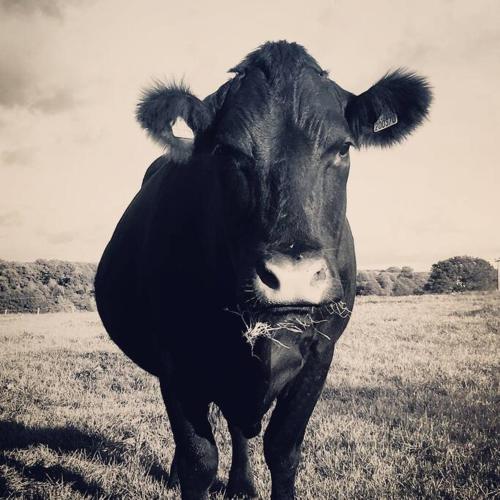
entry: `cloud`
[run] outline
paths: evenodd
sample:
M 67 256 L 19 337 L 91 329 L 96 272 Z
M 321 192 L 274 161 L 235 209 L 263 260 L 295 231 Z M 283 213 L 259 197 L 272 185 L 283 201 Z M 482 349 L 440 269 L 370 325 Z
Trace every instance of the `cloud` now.
M 54 78 L 52 70 L 57 67 L 58 57 L 50 43 L 53 35 L 47 35 L 62 28 L 53 25 L 53 19 L 61 20 L 68 13 L 68 23 L 74 15 L 79 14 L 82 7 L 90 5 L 93 0 L 0 0 L 0 17 L 2 21 L 2 28 L 0 32 L 0 44 L 3 48 L 0 52 L 0 108 L 11 109 L 24 108 L 29 111 L 51 114 L 59 113 L 74 106 L 75 101 L 70 83 L 71 75 L 65 73 L 60 79 Z
M 77 234 L 72 231 L 60 231 L 62 232 L 50 233 L 45 233 L 46 240 L 50 243 L 56 245 L 68 243 L 72 241 L 76 238 Z
M 20 63 L 18 59 L 14 57 L 10 57 L 3 51 L 3 57 L 0 61 L 0 105 L 8 108 L 25 104 L 28 100 L 30 95 L 33 91 L 35 77 L 31 74 L 26 65 Z
M 23 60 L 18 59 L 14 54 L 7 56 L 4 52 L 4 57 L 0 57 L 0 106 L 9 109 L 20 107 L 24 107 L 32 111 L 50 114 L 55 114 L 73 108 L 77 103 L 71 91 L 68 87 L 60 87 L 56 88 L 42 87 L 38 84 L 39 80 L 34 70 Z
M 76 101 L 72 93 L 68 89 L 62 88 L 56 90 L 51 93 L 47 93 L 38 97 L 29 107 L 34 110 L 49 114 L 55 114 L 72 108 L 76 105 Z
M 61 21 L 64 18 L 67 8 L 71 6 L 75 6 L 79 7 L 83 5 L 92 3 L 92 0 L 0 0 L 0 11 L 15 17 L 24 17 L 40 15 L 46 17 Z
M 3 151 L 0 154 L 0 165 L 9 165 L 25 166 L 30 164 L 33 158 L 33 154 L 34 152 L 33 148 L 20 148 L 16 149 Z
M 24 16 L 40 14 L 57 19 L 62 19 L 63 15 L 63 2 L 55 0 L 0 0 L 0 8 L 4 11 L 11 14 Z
M 7 211 L 9 212 L 0 213 L 0 227 L 13 226 L 19 225 L 22 223 L 22 219 L 23 219 L 20 213 L 16 211 Z

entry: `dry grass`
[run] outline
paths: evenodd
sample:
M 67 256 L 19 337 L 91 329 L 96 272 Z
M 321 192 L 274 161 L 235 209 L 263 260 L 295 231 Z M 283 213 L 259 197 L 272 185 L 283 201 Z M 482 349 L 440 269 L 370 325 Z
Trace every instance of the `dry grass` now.
M 346 498 L 483 498 L 499 496 L 498 443 L 498 409 L 500 298 L 498 294 L 472 294 L 461 296 L 431 296 L 396 298 L 362 298 L 358 300 L 348 329 L 340 341 L 325 389 L 308 427 L 297 484 L 299 499 Z M 156 380 L 131 364 L 108 340 L 94 313 L 32 315 L 0 317 L 0 496 L 39 498 L 178 498 L 179 493 L 166 490 L 166 469 L 173 454 L 173 443 Z M 269 478 L 263 459 L 260 439 L 255 439 L 252 449 L 258 487 L 262 498 L 268 498 Z M 217 433 L 221 457 L 220 475 L 222 487 L 227 478 L 230 450 L 226 426 L 220 424 Z
M 336 315 L 342 318 L 346 318 L 352 314 L 343 301 L 329 303 L 322 315 L 323 319 L 315 319 L 309 314 L 303 319 L 296 318 L 290 321 L 283 322 L 279 322 L 274 325 L 266 322 L 256 321 L 249 315 L 242 312 L 226 310 L 240 316 L 246 329 L 242 334 L 252 348 L 252 353 L 256 340 L 260 337 L 265 337 L 278 344 L 284 348 L 289 349 L 289 347 L 275 338 L 276 332 L 284 330 L 295 333 L 299 335 L 306 329 L 311 328 L 319 335 L 324 337 L 329 340 L 331 338 L 319 330 L 316 326 L 327 321 L 329 316 Z

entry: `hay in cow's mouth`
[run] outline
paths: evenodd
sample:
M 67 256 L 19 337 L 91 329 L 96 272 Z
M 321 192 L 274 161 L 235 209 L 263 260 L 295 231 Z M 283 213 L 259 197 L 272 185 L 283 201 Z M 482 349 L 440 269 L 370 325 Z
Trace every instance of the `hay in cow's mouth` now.
M 277 322 L 273 324 L 255 319 L 255 315 L 251 311 L 243 310 L 239 307 L 234 311 L 227 308 L 225 310 L 237 315 L 242 319 L 245 329 L 243 336 L 253 349 L 257 339 L 263 337 L 271 340 L 284 348 L 288 349 L 291 348 L 275 338 L 274 334 L 278 331 L 285 330 L 299 334 L 310 328 L 316 333 L 328 340 L 331 340 L 329 336 L 319 330 L 316 325 L 326 322 L 331 316 L 336 315 L 342 318 L 346 318 L 350 316 L 351 312 L 343 301 L 338 301 L 325 304 L 320 307 L 316 306 L 307 308 L 310 312 L 303 317 L 294 317 L 290 320 Z M 289 312 L 304 309 L 297 307 L 288 307 L 286 308 L 275 308 L 278 310 L 282 309 Z M 315 309 L 320 312 L 320 319 L 316 319 L 312 317 L 312 313 Z

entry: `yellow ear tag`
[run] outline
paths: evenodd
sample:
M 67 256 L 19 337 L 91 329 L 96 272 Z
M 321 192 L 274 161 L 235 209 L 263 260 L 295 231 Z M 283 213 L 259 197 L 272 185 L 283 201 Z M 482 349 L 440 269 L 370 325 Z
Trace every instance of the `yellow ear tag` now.
M 398 123 L 398 118 L 396 114 L 392 112 L 382 113 L 374 124 L 373 131 L 376 133 L 388 128 Z

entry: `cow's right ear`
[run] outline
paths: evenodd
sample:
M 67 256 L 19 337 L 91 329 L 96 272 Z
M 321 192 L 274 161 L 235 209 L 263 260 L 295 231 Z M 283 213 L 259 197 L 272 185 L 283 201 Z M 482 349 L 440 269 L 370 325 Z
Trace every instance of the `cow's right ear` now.
M 141 125 L 155 141 L 167 147 L 167 154 L 175 161 L 187 161 L 191 156 L 194 140 L 186 138 L 176 137 L 172 131 L 172 127 L 178 118 L 182 118 L 193 132 L 195 138 L 210 125 L 212 118 L 212 112 L 208 106 L 192 94 L 186 86 L 177 84 L 167 85 L 157 83 L 153 88 L 146 90 L 137 106 L 136 115 L 137 119 Z

